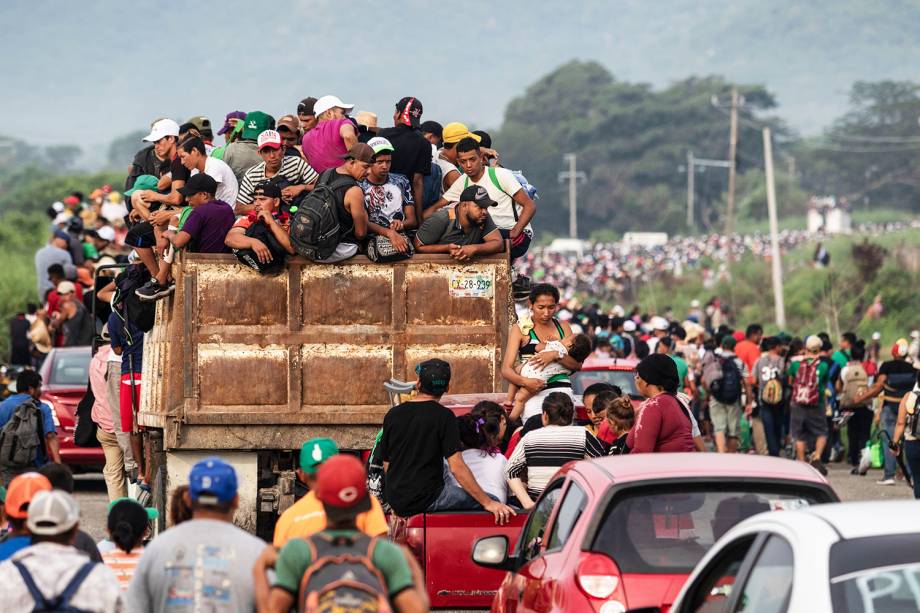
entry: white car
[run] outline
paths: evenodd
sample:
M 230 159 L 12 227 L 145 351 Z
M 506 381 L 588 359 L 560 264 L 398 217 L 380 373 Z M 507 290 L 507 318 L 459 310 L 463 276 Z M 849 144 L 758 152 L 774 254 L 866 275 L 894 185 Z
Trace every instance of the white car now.
M 722 612 L 791 613 L 895 613 L 920 611 L 920 502 L 912 501 L 824 504 L 800 510 L 762 513 L 743 521 L 725 533 L 699 562 L 670 609 L 670 613 Z

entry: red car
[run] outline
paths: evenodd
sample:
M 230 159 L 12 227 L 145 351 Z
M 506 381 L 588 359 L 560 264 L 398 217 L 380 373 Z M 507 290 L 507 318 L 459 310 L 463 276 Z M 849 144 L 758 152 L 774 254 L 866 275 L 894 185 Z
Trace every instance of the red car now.
M 73 440 L 75 427 L 76 408 L 87 391 L 89 366 L 91 359 L 91 346 L 55 348 L 47 355 L 40 371 L 43 383 L 43 391 L 41 400 L 51 406 L 52 413 L 57 429 L 63 463 L 76 467 L 84 468 L 89 467 L 98 468 L 106 463 L 101 447 L 76 447 Z
M 618 387 L 636 401 L 642 398 L 635 385 L 635 369 L 637 364 L 636 360 L 631 360 L 616 358 L 599 358 L 589 357 L 583 364 L 582 369 L 573 375 L 572 380 L 573 391 L 576 395 L 580 395 L 591 385 L 597 383 L 607 383 Z
M 825 479 L 814 469 L 803 463 L 762 456 L 691 453 L 687 454 L 636 454 L 570 463 L 557 473 L 533 508 L 512 551 L 505 534 L 481 539 L 473 547 L 473 560 L 483 567 L 508 571 L 492 603 L 493 612 L 536 611 L 593 611 L 613 613 L 648 607 L 667 611 L 698 561 L 722 534 L 739 522 L 761 511 L 791 509 L 840 500 Z

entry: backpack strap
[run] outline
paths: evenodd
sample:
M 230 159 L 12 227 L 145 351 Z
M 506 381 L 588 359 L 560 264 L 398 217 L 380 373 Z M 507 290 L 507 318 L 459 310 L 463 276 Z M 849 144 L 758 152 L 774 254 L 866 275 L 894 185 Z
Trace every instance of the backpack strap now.
M 62 608 L 67 606 L 86 578 L 93 570 L 97 562 L 89 560 L 78 570 L 61 593 L 57 596 L 56 600 L 58 608 Z
M 492 184 L 502 193 L 509 197 L 512 201 L 512 210 L 515 222 L 519 221 L 519 216 L 516 203 L 514 202 L 513 197 L 504 190 L 497 177 L 495 167 L 489 166 L 487 168 L 487 173 Z M 470 186 L 470 181 L 468 175 L 464 175 L 465 182 L 464 183 L 464 189 Z
M 12 562 L 19 572 L 29 592 L 35 603 L 35 610 L 43 610 L 51 608 L 52 603 L 48 601 L 38 588 L 31 574 L 22 562 L 18 560 L 13 560 Z

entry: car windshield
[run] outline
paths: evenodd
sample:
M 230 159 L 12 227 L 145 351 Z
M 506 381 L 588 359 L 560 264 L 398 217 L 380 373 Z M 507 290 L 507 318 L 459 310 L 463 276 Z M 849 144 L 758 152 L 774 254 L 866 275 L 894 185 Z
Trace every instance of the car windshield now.
M 834 611 L 846 613 L 896 613 L 920 610 L 920 534 L 898 534 L 845 540 L 834 544 L 829 553 L 830 585 Z
M 596 383 L 605 383 L 619 387 L 626 394 L 635 398 L 642 398 L 635 385 L 634 371 L 630 370 L 599 370 L 597 371 L 582 371 L 575 373 L 572 379 L 573 392 L 576 394 L 583 394 L 585 389 Z
M 649 574 L 689 573 L 715 541 L 740 521 L 763 511 L 799 509 L 817 502 L 814 492 L 792 486 L 780 487 L 750 483 L 743 487 L 727 484 L 690 485 L 663 490 L 658 487 L 651 491 L 647 488 L 612 498 L 593 543 L 591 551 L 604 552 L 616 561 L 622 572 Z
M 54 359 L 50 375 L 50 379 L 47 383 L 51 385 L 68 386 L 85 386 L 88 382 L 88 370 L 91 359 L 91 355 L 89 349 L 84 352 L 70 352 L 57 354 Z

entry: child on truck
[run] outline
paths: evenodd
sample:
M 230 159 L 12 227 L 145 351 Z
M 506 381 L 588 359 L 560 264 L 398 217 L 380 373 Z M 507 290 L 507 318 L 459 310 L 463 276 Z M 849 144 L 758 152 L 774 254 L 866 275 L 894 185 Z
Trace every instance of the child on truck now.
M 565 337 L 561 340 L 552 340 L 536 345 L 536 353 L 555 352 L 561 358 L 567 355 L 582 363 L 592 352 L 592 341 L 586 334 L 573 334 Z M 519 363 L 514 370 L 523 377 L 539 379 L 550 385 L 557 378 L 568 378 L 572 371 L 556 361 L 544 367 L 532 364 L 528 361 Z M 522 413 L 525 403 L 535 395 L 525 388 L 510 384 L 506 404 L 513 406 L 512 414 L 518 415 Z

